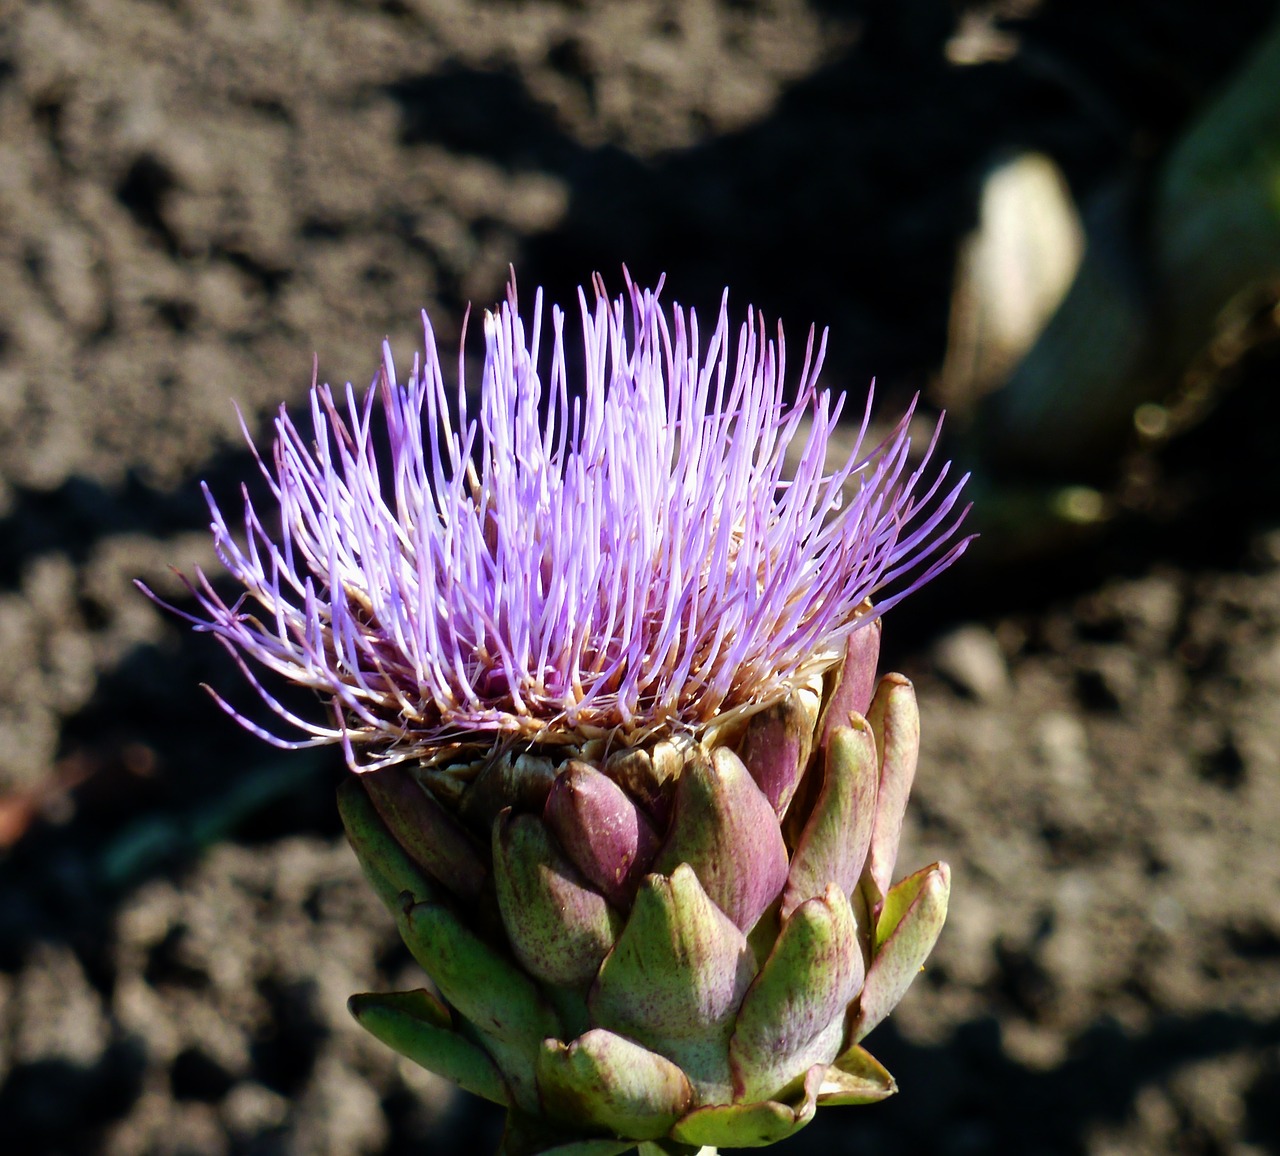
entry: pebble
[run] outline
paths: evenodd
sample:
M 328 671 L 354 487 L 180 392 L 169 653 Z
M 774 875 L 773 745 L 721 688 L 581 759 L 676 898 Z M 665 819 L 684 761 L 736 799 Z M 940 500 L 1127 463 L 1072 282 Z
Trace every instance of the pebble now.
M 1009 673 L 1003 653 L 994 634 L 985 627 L 973 624 L 963 626 L 946 635 L 935 645 L 933 657 L 937 670 L 963 691 L 981 701 L 992 701 L 1009 688 Z

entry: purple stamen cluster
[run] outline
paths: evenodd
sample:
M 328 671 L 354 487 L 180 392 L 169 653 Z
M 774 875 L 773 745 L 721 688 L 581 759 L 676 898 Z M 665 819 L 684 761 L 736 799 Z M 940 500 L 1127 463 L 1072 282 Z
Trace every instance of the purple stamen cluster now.
M 224 642 L 267 705 L 309 738 L 293 742 L 265 733 L 220 699 L 238 721 L 281 747 L 341 742 L 353 768 L 364 770 L 506 739 L 571 745 L 606 736 L 628 744 L 679 731 L 697 733 L 729 712 L 755 710 L 840 660 L 849 634 L 929 580 L 963 553 L 959 483 L 946 487 L 947 465 L 925 480 L 937 433 L 914 469 L 909 462 L 909 410 L 886 440 L 864 454 L 870 399 L 849 461 L 830 471 L 825 460 L 844 403 L 816 385 L 826 345 L 810 334 L 793 401 L 786 400 L 784 334 L 768 340 L 762 316 L 746 322 L 732 341 L 726 297 L 705 347 L 693 310 L 663 309 L 655 292 L 627 281 L 627 295 L 611 301 L 597 278 L 593 303 L 580 291 L 585 381 L 574 391 L 567 377 L 563 311 L 552 308 L 549 355 L 544 360 L 541 292 L 527 334 L 514 293 L 483 321 L 486 353 L 476 416 L 470 416 L 461 356 L 456 391 L 447 390 L 432 328 L 424 313 L 425 352 L 402 383 L 384 342 L 382 366 L 366 394 L 311 389 L 312 441 L 281 407 L 271 465 L 259 460 L 280 512 L 275 536 L 245 493 L 244 536 L 238 541 L 207 491 L 218 556 L 245 592 L 229 604 L 200 571 L 192 588 L 207 617 L 190 619 Z M 320 694 L 331 707 L 330 725 L 317 725 L 285 709 L 250 671 L 246 658 Z M 889 586 L 870 614 L 864 603 Z

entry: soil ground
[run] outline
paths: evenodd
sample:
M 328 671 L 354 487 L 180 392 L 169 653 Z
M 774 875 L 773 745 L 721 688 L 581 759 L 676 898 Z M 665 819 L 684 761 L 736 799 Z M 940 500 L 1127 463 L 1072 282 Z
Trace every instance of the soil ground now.
M 535 284 L 566 304 L 592 272 L 668 278 L 668 295 L 710 311 L 725 284 L 799 335 L 811 320 L 832 327 L 828 380 L 857 392 L 876 375 L 888 409 L 932 382 L 942 361 L 957 244 L 974 222 L 981 175 L 1004 155 L 1036 147 L 1058 160 L 1081 204 L 1114 180 L 1141 182 L 1274 16 L 1263 0 L 972 4 L 773 2 L 338 0 L 0 0 L 0 1131 L 5 1152 L 78 1156 L 465 1153 L 493 1150 L 498 1117 L 365 1038 L 344 1010 L 350 992 L 415 984 L 413 967 L 342 843 L 332 802 L 338 760 L 278 755 L 235 728 L 196 689 L 202 680 L 244 702 L 243 684 L 220 651 L 140 598 L 133 577 L 179 598 L 169 566 L 213 565 L 200 479 L 232 510 L 241 481 L 255 477 L 231 401 L 260 434 L 279 401 L 300 402 L 311 379 L 367 381 L 384 334 L 407 361 L 426 307 L 446 348 L 456 342 L 466 301 L 492 302 L 514 264 L 526 299 Z M 1143 461 L 1148 492 L 1162 494 L 1052 555 L 1014 565 L 977 547 L 958 569 L 889 620 L 887 656 L 919 685 L 926 743 L 901 864 L 945 858 L 954 866 L 954 908 L 936 956 L 900 1011 L 869 1040 L 903 1089 L 883 1107 L 825 1111 L 790 1151 L 953 1156 L 1280 1155 L 1280 511 L 1274 462 L 1279 357 L 1273 344 L 1237 364 L 1221 403 L 1200 426 Z M 957 65 L 962 30 L 982 61 Z

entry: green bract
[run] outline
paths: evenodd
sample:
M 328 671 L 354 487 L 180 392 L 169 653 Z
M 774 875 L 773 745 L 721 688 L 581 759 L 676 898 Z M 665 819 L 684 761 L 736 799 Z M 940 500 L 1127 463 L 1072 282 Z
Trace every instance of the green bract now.
M 875 621 L 852 634 L 843 664 L 775 704 L 707 737 L 610 752 L 587 745 L 571 758 L 504 752 L 420 769 L 396 766 L 350 778 L 339 793 L 343 819 L 360 861 L 435 990 L 354 996 L 350 1008 L 361 1024 L 408 1059 L 510 1109 L 504 1153 L 606 1156 L 646 1144 L 650 1153 L 768 1145 L 804 1127 L 820 1105 L 875 1103 L 897 1090 L 892 1077 L 859 1043 L 897 1005 L 941 932 L 950 887 L 947 865 L 937 863 L 890 886 L 904 810 L 916 765 L 919 729 L 913 688 L 901 675 L 886 675 L 872 694 L 880 624 Z

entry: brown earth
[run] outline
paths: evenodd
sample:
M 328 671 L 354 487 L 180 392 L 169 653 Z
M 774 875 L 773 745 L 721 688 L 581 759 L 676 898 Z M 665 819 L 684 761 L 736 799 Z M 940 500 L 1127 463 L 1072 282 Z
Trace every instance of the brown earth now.
M 956 243 L 973 221 L 981 173 L 1007 152 L 1035 146 L 1059 160 L 1080 202 L 1118 177 L 1137 186 L 1274 14 L 1271 2 L 1092 3 L 574 2 L 83 0 L 58 4 L 0 0 L 0 1135 L 15 1154 L 482 1153 L 496 1144 L 497 1117 L 363 1037 L 344 1009 L 351 991 L 413 983 L 413 965 L 359 878 L 334 816 L 335 759 L 275 755 L 228 723 L 195 688 L 204 680 L 245 702 L 238 676 L 216 647 L 162 616 L 131 587 L 135 576 L 180 597 L 167 565 L 211 564 L 199 478 L 233 509 L 240 481 L 255 477 L 230 401 L 262 432 L 276 403 L 304 397 L 315 351 L 323 380 L 365 382 L 384 333 L 407 359 L 426 306 L 446 347 L 457 340 L 464 304 L 500 295 L 508 264 L 564 302 L 596 268 L 617 285 L 623 261 L 643 280 L 667 271 L 670 296 L 712 309 L 724 284 L 799 331 L 810 319 L 832 326 L 829 380 L 859 391 L 874 373 L 896 406 L 941 365 Z M 1274 468 L 1275 346 L 1234 367 L 1231 392 L 1199 429 L 1123 467 L 1147 497 L 1055 556 L 1014 564 L 981 550 L 891 619 L 886 644 L 920 689 L 926 744 L 902 864 L 953 863 L 954 907 L 939 950 L 905 1005 L 870 1041 L 903 1088 L 886 1106 L 828 1111 L 789 1146 L 795 1152 L 966 1154 L 1280 1154 L 1280 493 Z M 954 65 L 961 22 L 989 62 Z

